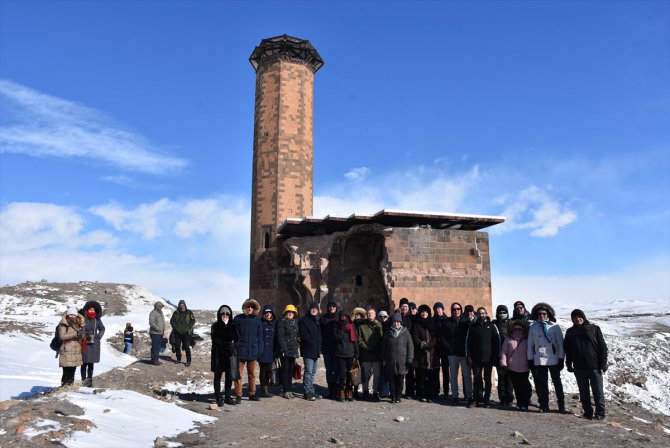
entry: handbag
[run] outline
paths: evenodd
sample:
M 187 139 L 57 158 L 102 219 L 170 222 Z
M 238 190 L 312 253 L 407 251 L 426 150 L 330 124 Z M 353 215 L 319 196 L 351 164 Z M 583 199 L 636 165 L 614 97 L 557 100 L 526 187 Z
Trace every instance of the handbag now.
M 362 383 L 361 376 L 361 371 L 360 364 L 357 358 L 353 358 L 352 367 L 348 372 L 350 380 L 353 386 L 357 386 Z
M 301 365 L 297 364 L 294 364 L 293 375 L 293 379 L 296 380 L 300 380 L 302 377 L 302 369 Z
M 240 379 L 239 364 L 239 360 L 237 350 L 234 348 L 229 358 L 230 379 L 234 381 Z
M 281 366 L 281 362 L 279 358 L 275 358 L 272 364 L 272 366 L 270 374 L 269 384 L 271 387 L 275 387 L 279 385 L 280 383 L 280 378 L 279 371 Z

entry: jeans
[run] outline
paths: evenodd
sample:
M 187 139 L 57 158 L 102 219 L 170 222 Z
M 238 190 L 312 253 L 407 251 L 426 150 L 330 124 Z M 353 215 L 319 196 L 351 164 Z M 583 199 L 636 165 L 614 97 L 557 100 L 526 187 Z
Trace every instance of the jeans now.
M 589 370 L 575 369 L 574 374 L 578 385 L 580 398 L 584 414 L 589 417 L 593 416 L 593 408 L 591 403 L 589 385 L 592 392 L 595 404 L 595 415 L 601 416 L 605 417 L 605 399 L 604 395 L 602 374 L 600 370 Z
M 450 372 L 451 391 L 453 399 L 458 399 L 459 392 L 458 383 L 458 371 L 460 366 L 462 376 L 464 396 L 467 399 L 473 399 L 473 393 L 472 374 L 471 369 L 467 362 L 467 358 L 464 356 L 450 355 L 448 357 Z
M 326 374 L 326 380 L 329 387 L 337 388 L 339 381 L 338 362 L 334 352 L 322 352 Z
M 361 362 L 361 368 L 363 392 L 365 393 L 369 393 L 369 386 L 370 378 L 374 379 L 373 380 L 373 393 L 379 393 L 379 384 L 381 363 L 377 361 L 378 362 Z
M 124 349 L 123 353 L 126 354 L 131 354 L 133 343 L 129 342 L 124 342 Z
M 315 394 L 314 384 L 314 380 L 317 370 L 318 363 L 318 359 L 304 358 L 303 357 L 304 369 L 303 384 L 305 392 Z
M 390 384 L 389 377 L 384 373 L 383 372 L 383 368 L 380 377 L 379 392 L 382 397 L 385 397 L 390 395 Z
M 553 383 L 558 405 L 563 407 L 564 403 L 564 394 L 560 374 L 559 365 L 553 365 L 551 366 L 535 366 L 534 373 L 536 389 L 536 393 L 538 397 L 538 401 L 540 408 L 544 408 L 548 407 L 549 399 L 548 378 L 550 375 Z
M 151 340 L 151 361 L 158 361 L 159 357 L 160 349 L 162 344 L 163 336 L 162 334 L 150 334 Z

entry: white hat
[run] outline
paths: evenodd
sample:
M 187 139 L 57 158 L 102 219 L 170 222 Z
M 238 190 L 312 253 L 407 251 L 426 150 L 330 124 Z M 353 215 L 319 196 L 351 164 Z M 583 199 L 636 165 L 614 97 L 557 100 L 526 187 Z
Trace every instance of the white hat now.
M 78 313 L 78 311 L 76 307 L 74 306 L 70 306 L 67 310 L 67 315 L 77 315 Z

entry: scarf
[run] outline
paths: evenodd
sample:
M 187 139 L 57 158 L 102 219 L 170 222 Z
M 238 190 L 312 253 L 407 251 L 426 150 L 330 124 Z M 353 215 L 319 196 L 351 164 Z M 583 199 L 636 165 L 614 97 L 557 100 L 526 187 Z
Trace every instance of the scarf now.
M 542 322 L 544 335 L 549 342 L 552 342 L 552 339 L 548 331 L 548 326 L 547 322 Z
M 348 333 L 350 342 L 356 342 L 356 334 L 354 326 L 352 322 L 349 321 L 344 325 L 341 324 L 341 328 L 344 334 Z

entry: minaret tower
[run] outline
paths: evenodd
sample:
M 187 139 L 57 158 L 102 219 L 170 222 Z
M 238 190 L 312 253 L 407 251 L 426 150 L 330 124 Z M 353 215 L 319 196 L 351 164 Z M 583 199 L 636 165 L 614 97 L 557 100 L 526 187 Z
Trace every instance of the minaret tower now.
M 277 262 L 280 252 L 276 244 L 277 227 L 287 218 L 300 218 L 313 215 L 313 75 L 323 66 L 324 62 L 309 41 L 285 35 L 263 40 L 254 50 L 249 59 L 256 72 L 252 191 L 251 232 L 250 297 L 262 302 L 272 303 L 278 306 L 293 302 L 290 285 L 283 285 Z

